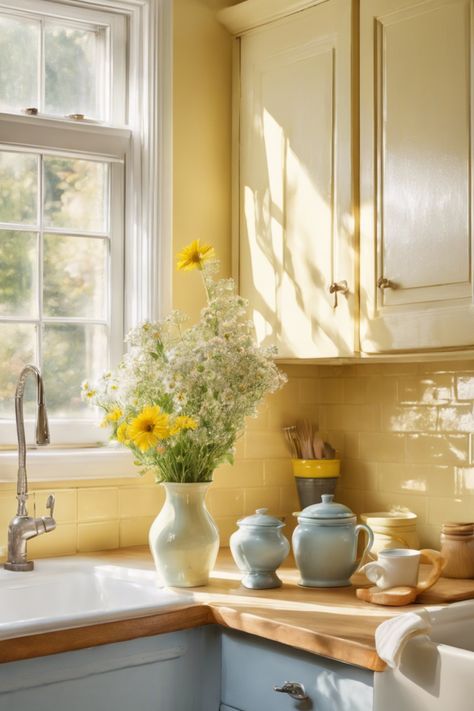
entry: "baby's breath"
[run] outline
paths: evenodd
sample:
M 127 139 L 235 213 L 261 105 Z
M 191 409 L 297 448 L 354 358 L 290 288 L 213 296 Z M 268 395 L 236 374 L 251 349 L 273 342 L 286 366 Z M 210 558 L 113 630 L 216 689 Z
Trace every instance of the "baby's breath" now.
M 256 407 L 264 396 L 280 388 L 287 379 L 273 363 L 274 349 L 258 347 L 255 343 L 252 323 L 248 319 L 246 300 L 235 293 L 235 285 L 232 279 L 214 280 L 217 265 L 215 260 L 203 263 L 201 273 L 208 300 L 197 323 L 186 330 L 182 327 L 188 317 L 175 310 L 161 322 L 146 322 L 131 331 L 126 340 L 130 348 L 115 371 L 106 373 L 93 387 L 87 381 L 83 385 L 83 398 L 105 410 L 105 419 L 112 428 L 111 438 L 119 441 L 132 450 L 137 464 L 143 471 L 154 469 L 159 481 L 189 482 L 210 481 L 215 468 L 224 461 L 232 462 L 235 443 L 244 430 L 245 418 L 256 414 Z M 134 439 L 134 427 L 144 422 L 143 412 L 148 412 L 150 407 L 159 409 L 169 420 L 168 437 L 160 438 L 141 434 Z

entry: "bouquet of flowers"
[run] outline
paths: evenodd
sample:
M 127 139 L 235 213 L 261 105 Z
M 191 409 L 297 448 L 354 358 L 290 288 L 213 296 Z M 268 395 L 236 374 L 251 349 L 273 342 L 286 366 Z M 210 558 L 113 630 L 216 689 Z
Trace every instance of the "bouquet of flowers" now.
M 246 416 L 256 416 L 256 407 L 264 395 L 280 388 L 287 379 L 273 363 L 274 349 L 256 347 L 253 335 L 253 324 L 247 320 L 245 300 L 236 294 L 233 279 L 214 279 L 219 266 L 213 248 L 196 240 L 178 254 L 178 270 L 199 269 L 208 301 L 197 324 L 185 329 L 186 316 L 176 310 L 161 322 L 146 322 L 130 332 L 127 338 L 129 349 L 115 371 L 105 373 L 96 385 L 82 384 L 82 397 L 105 411 L 102 426 L 112 426 L 111 439 L 122 443 L 134 453 L 136 463 L 143 472 L 153 468 L 158 481 L 184 483 L 211 481 L 214 469 L 222 462 L 233 462 L 234 443 L 244 429 Z

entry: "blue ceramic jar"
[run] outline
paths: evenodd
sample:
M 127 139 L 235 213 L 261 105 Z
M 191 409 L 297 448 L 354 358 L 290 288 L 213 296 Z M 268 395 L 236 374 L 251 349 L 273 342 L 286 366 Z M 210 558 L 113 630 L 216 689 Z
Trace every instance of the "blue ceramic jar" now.
M 239 569 L 245 573 L 241 583 L 246 587 L 252 589 L 262 589 L 273 588 L 281 586 L 281 582 L 275 572 L 289 553 L 290 545 L 281 530 L 285 525 L 280 519 L 267 515 L 268 508 L 257 509 L 255 514 L 244 518 L 237 522 L 239 529 L 233 533 L 230 539 L 230 548 L 234 559 Z
M 370 528 L 364 524 L 356 525 L 356 516 L 347 506 L 333 502 L 334 495 L 323 495 L 321 503 L 312 505 L 297 513 L 298 525 L 294 532 L 292 540 L 294 555 L 301 576 L 300 585 L 312 587 L 333 587 L 350 586 L 350 578 L 373 543 L 373 534 Z M 367 543 L 361 558 L 357 559 L 358 536 L 363 530 L 367 536 Z

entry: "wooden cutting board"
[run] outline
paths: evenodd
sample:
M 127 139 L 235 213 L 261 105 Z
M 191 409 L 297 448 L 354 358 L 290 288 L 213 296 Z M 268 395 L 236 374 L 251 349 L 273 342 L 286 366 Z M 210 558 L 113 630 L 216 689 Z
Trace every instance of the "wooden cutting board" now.
M 432 588 L 423 593 L 417 598 L 416 602 L 423 604 L 437 604 L 460 601 L 474 598 L 474 579 L 454 579 L 441 577 Z
M 441 577 L 432 588 L 421 594 L 416 598 L 416 603 L 425 604 L 440 604 L 465 600 L 474 598 L 474 579 L 454 579 Z M 373 585 L 364 574 L 356 573 L 351 579 L 352 584 L 356 587 L 369 587 Z M 427 577 L 429 566 L 422 565 L 420 578 L 423 579 Z

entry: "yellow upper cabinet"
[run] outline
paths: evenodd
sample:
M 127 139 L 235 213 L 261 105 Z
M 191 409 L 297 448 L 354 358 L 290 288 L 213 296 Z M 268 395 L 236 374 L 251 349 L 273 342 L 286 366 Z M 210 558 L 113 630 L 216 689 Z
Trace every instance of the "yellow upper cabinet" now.
M 246 32 L 240 42 L 239 280 L 241 294 L 249 300 L 258 341 L 267 345 L 277 345 L 280 358 L 314 358 L 352 355 L 354 351 L 356 294 L 353 201 L 351 119 L 351 4 L 349 0 L 331 0 Z
M 471 347 L 474 343 L 474 322 L 472 260 L 472 164 L 471 141 L 472 82 L 470 68 L 472 45 L 471 0 L 362 0 L 360 25 L 361 239 L 361 348 L 367 353 Z

